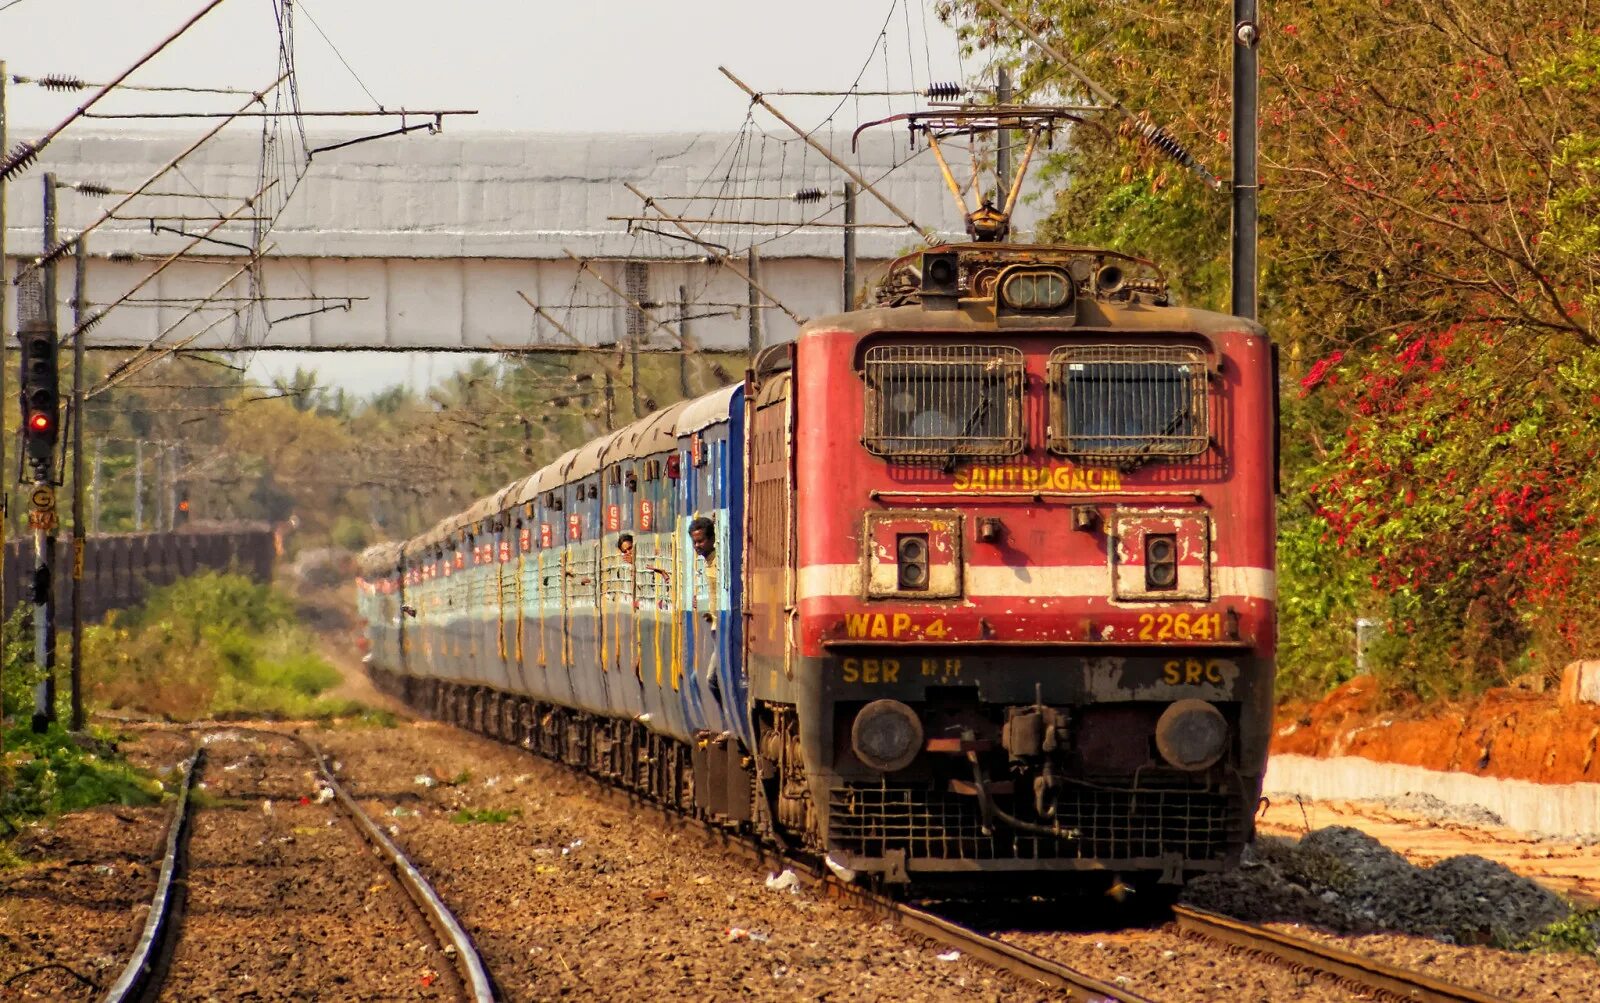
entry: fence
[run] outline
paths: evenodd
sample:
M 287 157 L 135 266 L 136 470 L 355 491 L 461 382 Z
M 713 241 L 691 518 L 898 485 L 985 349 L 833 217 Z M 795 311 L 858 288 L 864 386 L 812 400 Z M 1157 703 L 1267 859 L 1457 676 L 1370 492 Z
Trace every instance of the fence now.
M 204 570 L 235 570 L 261 583 L 271 580 L 275 553 L 272 530 L 252 527 L 93 536 L 85 539 L 82 590 L 85 622 L 95 622 L 107 612 L 138 605 L 151 590 Z M 14 540 L 6 544 L 5 595 L 6 613 L 32 601 L 34 546 L 32 540 Z M 59 624 L 65 625 L 71 616 L 72 538 L 67 536 L 57 542 L 53 587 Z

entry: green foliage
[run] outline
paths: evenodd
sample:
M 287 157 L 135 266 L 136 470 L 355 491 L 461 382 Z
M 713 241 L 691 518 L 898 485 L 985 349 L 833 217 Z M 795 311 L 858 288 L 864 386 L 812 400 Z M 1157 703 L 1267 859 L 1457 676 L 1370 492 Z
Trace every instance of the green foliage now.
M 1517 950 L 1540 952 L 1569 952 L 1590 955 L 1600 955 L 1600 907 L 1575 911 L 1570 915 L 1535 932 L 1513 946 Z
M 1469 692 L 1531 669 L 1548 671 L 1600 644 L 1600 598 L 1582 584 L 1600 568 L 1600 482 L 1587 474 L 1600 450 L 1600 271 L 1600 43 L 1579 0 L 1486 0 L 1439 15 L 1425 0 L 1286 0 L 1266 25 L 1261 96 L 1262 319 L 1284 351 L 1284 483 L 1279 529 L 1281 693 L 1311 697 L 1354 672 L 1354 620 L 1367 615 L 1389 626 L 1367 655 L 1386 687 L 1427 697 Z M 1005 0 L 1005 4 L 1143 119 L 1162 126 L 1199 160 L 1221 173 L 1229 161 L 1231 24 L 1212 6 L 1141 0 L 1110 6 L 1082 0 Z M 1071 131 L 1049 168 L 1061 183 L 1044 236 L 1150 256 L 1166 269 L 1183 301 L 1214 308 L 1223 302 L 1229 205 L 1141 141 L 1131 123 L 1111 116 Z M 982 2 L 943 0 L 940 13 L 956 23 L 970 51 L 1016 67 L 1029 101 L 1088 99 L 1084 89 Z
M 19 606 L 0 628 L 0 676 L 0 723 L 14 716 L 30 716 L 34 706 L 34 687 L 43 677 L 33 658 L 33 638 L 30 613 L 27 608 Z
M 108 803 L 131 805 L 153 804 L 162 798 L 162 783 L 143 774 L 113 757 L 109 758 L 81 745 L 58 725 L 41 735 L 33 734 L 26 720 L 12 725 L 5 734 L 5 760 L 0 765 L 4 783 L 0 785 L 0 838 L 12 836 L 28 821 Z
M 341 680 L 336 669 L 315 654 L 315 639 L 294 621 L 293 602 L 280 592 L 235 574 L 205 573 L 153 592 L 143 607 L 85 632 L 86 689 L 95 702 L 179 718 L 204 716 L 314 718 L 358 713 L 360 705 L 323 696 Z
M 396 714 L 386 709 L 363 707 L 351 714 L 340 716 L 333 720 L 325 722 L 325 726 L 352 730 L 375 729 L 391 729 L 398 726 L 400 719 Z
M 294 622 L 294 609 L 292 601 L 269 585 L 255 582 L 244 576 L 227 572 L 207 571 L 183 579 L 152 592 L 143 605 L 128 617 L 132 623 L 145 626 L 163 624 L 176 631 L 185 639 L 198 642 L 205 631 L 257 634 Z
M 502 824 L 521 815 L 521 809 L 461 809 L 450 816 L 450 821 L 456 825 L 479 824 Z

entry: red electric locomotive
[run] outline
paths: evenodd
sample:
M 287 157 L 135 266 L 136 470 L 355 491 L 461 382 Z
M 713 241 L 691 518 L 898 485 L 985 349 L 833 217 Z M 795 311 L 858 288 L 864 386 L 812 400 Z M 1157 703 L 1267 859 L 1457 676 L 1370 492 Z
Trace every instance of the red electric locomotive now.
M 1242 319 L 1168 305 L 1162 280 L 1147 263 L 1102 252 L 981 242 L 925 251 L 898 261 L 878 307 L 811 322 L 794 343 L 772 347 L 757 360 L 750 389 L 746 647 L 751 694 L 779 826 L 789 839 L 828 852 L 838 864 L 900 881 L 975 872 L 1104 872 L 1172 881 L 1229 865 L 1249 836 L 1268 746 L 1273 682 L 1275 386 L 1272 349 L 1261 327 Z

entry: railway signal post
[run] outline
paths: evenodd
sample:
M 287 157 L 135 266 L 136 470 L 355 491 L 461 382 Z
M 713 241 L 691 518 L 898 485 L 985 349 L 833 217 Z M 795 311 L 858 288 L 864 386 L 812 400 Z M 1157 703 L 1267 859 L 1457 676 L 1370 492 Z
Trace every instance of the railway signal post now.
M 55 635 L 52 568 L 55 539 L 56 515 L 53 469 L 59 422 L 59 386 L 54 263 L 47 263 L 41 270 L 42 282 L 35 278 L 25 290 L 19 290 L 20 393 L 21 401 L 23 467 L 31 476 L 29 523 L 35 542 L 35 565 L 33 581 L 35 660 L 45 674 L 36 689 L 32 729 L 41 734 L 55 719 Z M 56 180 L 53 174 L 44 175 L 44 248 L 47 253 L 56 243 Z

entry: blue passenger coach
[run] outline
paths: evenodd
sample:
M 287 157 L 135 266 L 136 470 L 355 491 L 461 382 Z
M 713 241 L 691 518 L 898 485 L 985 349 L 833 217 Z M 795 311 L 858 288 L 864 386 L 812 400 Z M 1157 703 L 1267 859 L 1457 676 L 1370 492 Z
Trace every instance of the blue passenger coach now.
M 743 671 L 739 585 L 742 571 L 744 391 L 735 385 L 652 414 L 555 460 L 409 541 L 373 547 L 363 556 L 359 598 L 368 623 L 369 660 L 398 687 L 434 689 L 468 705 L 443 708 L 511 738 L 536 732 L 559 755 L 579 754 L 615 770 L 652 768 L 655 735 L 703 754 L 755 744 Z M 715 524 L 715 552 L 709 561 L 696 554 L 687 527 L 700 516 Z

